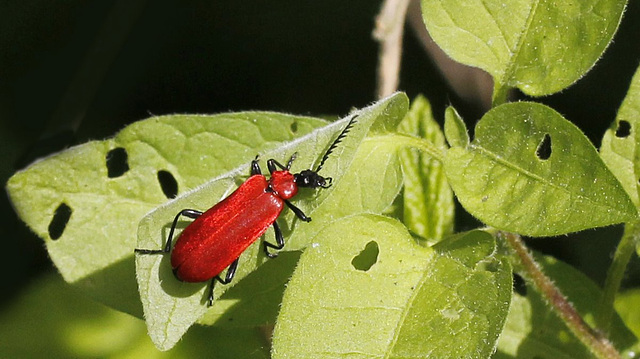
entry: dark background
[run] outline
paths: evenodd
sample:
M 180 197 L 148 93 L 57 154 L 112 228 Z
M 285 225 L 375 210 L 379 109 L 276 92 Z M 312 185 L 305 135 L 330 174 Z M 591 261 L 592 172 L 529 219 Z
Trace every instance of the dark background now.
M 178 113 L 212 113 L 246 110 L 270 110 L 312 115 L 344 115 L 353 107 L 362 107 L 375 100 L 376 70 L 378 47 L 371 34 L 381 1 L 306 0 L 284 1 L 58 1 L 4 1 L 0 8 L 0 182 L 5 183 L 12 173 L 40 157 L 88 140 L 110 137 L 129 123 L 155 115 Z M 562 93 L 536 100 L 549 104 L 579 126 L 598 147 L 603 133 L 613 120 L 640 59 L 640 3 L 631 1 L 614 41 L 602 59 L 586 77 Z M 42 241 L 34 236 L 15 215 L 4 194 L 0 199 L 0 304 L 5 304 L 17 296 L 29 281 L 45 271 L 55 270 L 48 258 Z M 421 93 L 429 97 L 439 122 L 446 106 L 453 102 L 471 128 L 483 113 L 475 106 L 461 100 L 450 90 L 413 33 L 407 28 L 400 86 L 412 98 Z M 528 240 L 530 245 L 547 253 L 551 253 L 576 266 L 601 284 L 621 232 L 621 227 L 611 227 L 558 238 Z M 459 210 L 458 230 L 465 230 L 477 226 L 471 218 Z M 638 285 L 638 262 L 635 258 L 627 278 L 627 285 Z

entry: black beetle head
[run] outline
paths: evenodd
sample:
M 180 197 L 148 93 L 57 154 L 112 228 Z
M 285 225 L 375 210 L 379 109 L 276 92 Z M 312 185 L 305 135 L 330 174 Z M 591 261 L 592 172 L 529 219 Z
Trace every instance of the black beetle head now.
M 316 172 L 312 170 L 304 170 L 299 173 L 294 175 L 294 181 L 299 187 L 312 188 L 316 188 L 320 187 L 325 188 L 329 188 L 332 183 L 332 178 L 329 177 L 325 178 L 320 175 Z

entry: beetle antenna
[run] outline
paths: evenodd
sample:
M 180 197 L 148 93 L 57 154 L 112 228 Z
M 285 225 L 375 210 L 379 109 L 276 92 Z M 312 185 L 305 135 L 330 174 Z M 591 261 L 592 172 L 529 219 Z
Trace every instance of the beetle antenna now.
M 334 141 L 324 155 L 319 165 L 315 171 L 316 173 L 319 172 L 322 167 L 329 156 L 341 141 L 345 138 L 347 134 L 355 123 L 357 122 L 356 119 L 359 115 L 354 115 L 346 126 Z

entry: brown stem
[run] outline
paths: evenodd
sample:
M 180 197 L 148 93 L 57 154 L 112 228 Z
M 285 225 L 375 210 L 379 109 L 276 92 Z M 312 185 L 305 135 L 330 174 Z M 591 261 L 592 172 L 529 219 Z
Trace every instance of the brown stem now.
M 399 76 L 402 48 L 402 41 L 405 18 L 409 0 L 385 0 L 381 10 L 376 19 L 376 27 L 373 34 L 374 38 L 380 42 L 378 70 L 378 86 L 377 95 L 379 99 L 385 97 L 396 91 L 399 81 Z
M 590 350 L 592 354 L 598 358 L 605 359 L 621 358 L 620 354 L 613 346 L 611 342 L 604 337 L 595 332 L 583 319 L 573 306 L 554 284 L 542 271 L 539 265 L 535 260 L 519 236 L 511 233 L 499 232 L 499 236 L 504 239 L 516 256 L 522 269 L 527 277 L 547 301 L 555 312 L 577 338 Z

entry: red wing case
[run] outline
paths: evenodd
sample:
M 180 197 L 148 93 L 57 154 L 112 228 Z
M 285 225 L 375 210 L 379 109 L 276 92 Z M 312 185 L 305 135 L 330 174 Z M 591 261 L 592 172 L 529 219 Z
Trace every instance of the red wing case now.
M 254 175 L 241 185 L 236 191 L 200 216 L 184 229 L 177 241 L 171 255 L 171 263 L 178 279 L 188 282 L 201 282 L 209 280 L 219 274 L 241 255 L 243 251 L 263 234 L 275 221 L 283 209 L 284 202 L 267 189 L 267 179 L 262 175 Z

